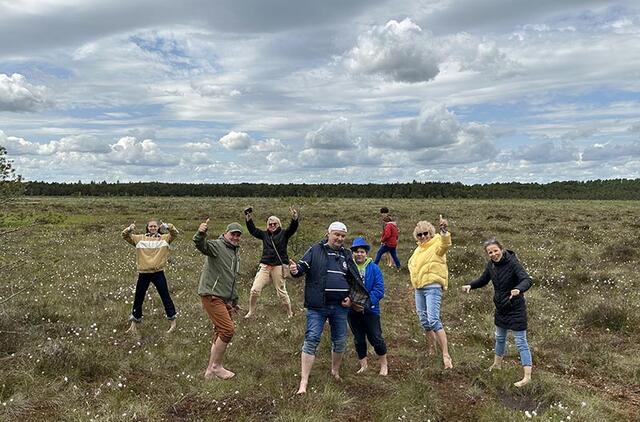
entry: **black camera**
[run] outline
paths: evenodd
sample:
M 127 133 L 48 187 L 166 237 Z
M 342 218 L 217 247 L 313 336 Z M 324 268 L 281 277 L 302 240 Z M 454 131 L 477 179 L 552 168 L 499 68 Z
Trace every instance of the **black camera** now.
M 250 206 L 244 209 L 244 214 L 247 215 L 253 212 L 253 208 Z

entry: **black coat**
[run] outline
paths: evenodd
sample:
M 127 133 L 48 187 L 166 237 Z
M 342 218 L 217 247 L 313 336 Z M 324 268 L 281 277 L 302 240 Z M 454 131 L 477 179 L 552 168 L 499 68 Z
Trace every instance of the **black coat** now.
M 523 267 L 513 251 L 505 250 L 500 261 L 496 263 L 490 260 L 487 265 L 482 275 L 477 279 L 470 283 L 472 289 L 483 287 L 491 280 L 494 287 L 495 321 L 495 325 L 501 328 L 516 331 L 522 331 L 527 329 L 527 319 L 526 302 L 523 293 L 529 289 L 532 285 L 532 280 Z M 518 289 L 521 294 L 509 299 L 512 289 Z
M 293 218 L 288 226 L 284 231 L 280 226 L 273 234 L 267 230 L 257 229 L 252 219 L 248 219 L 245 223 L 250 234 L 255 237 L 262 240 L 263 244 L 263 251 L 260 263 L 273 266 L 289 264 L 289 258 L 287 252 L 288 240 L 296 231 L 298 227 L 298 220 Z

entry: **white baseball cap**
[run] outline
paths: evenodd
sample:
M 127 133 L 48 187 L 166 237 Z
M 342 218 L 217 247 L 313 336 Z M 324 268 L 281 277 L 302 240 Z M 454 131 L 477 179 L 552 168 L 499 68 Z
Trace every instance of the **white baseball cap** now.
M 328 232 L 337 231 L 347 232 L 347 228 L 345 224 L 341 222 L 337 221 L 335 221 L 330 224 L 328 228 Z

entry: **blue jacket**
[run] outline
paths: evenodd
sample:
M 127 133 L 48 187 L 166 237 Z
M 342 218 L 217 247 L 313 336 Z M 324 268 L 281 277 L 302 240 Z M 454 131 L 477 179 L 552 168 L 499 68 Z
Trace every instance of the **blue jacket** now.
M 383 275 L 379 267 L 369 258 L 366 259 L 365 269 L 364 284 L 370 298 L 371 306 L 365 309 L 365 313 L 370 313 L 380 315 L 380 309 L 379 302 L 384 296 L 385 289 L 384 288 L 384 280 Z
M 308 249 L 303 257 L 297 262 L 298 273 L 292 277 L 300 277 L 305 274 L 304 303 L 304 307 L 312 309 L 322 309 L 325 305 L 325 291 L 327 271 L 327 253 L 330 248 L 326 243 L 326 239 L 320 242 L 315 244 Z M 368 309 L 371 305 L 370 299 L 356 265 L 352 257 L 351 251 L 342 247 L 339 251 L 346 257 L 347 269 L 347 281 L 350 286 L 350 295 L 352 302 L 357 303 Z

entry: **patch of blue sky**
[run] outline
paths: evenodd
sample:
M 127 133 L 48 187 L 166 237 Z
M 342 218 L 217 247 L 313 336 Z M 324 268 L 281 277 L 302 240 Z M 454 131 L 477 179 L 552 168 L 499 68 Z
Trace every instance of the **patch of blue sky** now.
M 215 56 L 207 56 L 206 59 L 199 57 L 191 57 L 178 40 L 162 37 L 157 34 L 150 34 L 149 38 L 138 36 L 132 36 L 128 39 L 141 49 L 154 54 L 161 58 L 163 62 L 171 65 L 176 70 L 201 70 L 204 59 L 209 66 L 215 69 Z
M 8 62 L 0 63 L 0 74 L 5 74 L 10 75 L 15 73 L 23 75 L 29 82 L 36 83 L 51 78 L 51 77 L 64 80 L 69 79 L 73 76 L 73 72 L 68 69 L 61 67 L 51 63 L 38 61 L 26 61 L 22 62 Z
M 451 108 L 461 120 L 468 122 L 472 121 L 488 123 L 497 122 L 506 122 L 531 121 L 536 119 L 536 115 L 543 111 L 557 107 L 570 106 L 576 110 L 604 108 L 614 103 L 636 102 L 640 103 L 640 92 L 626 91 L 600 87 L 587 91 L 573 91 L 557 92 L 542 101 L 538 98 L 535 102 L 520 101 L 495 104 L 491 103 L 469 106 Z
M 161 122 L 156 122 L 156 125 L 161 127 L 182 128 L 199 129 L 208 130 L 219 130 L 226 131 L 230 130 L 229 123 L 221 121 L 215 121 L 207 120 L 209 121 L 189 120 L 164 120 Z M 250 134 L 253 136 L 253 132 Z
M 157 104 L 148 104 L 144 105 L 119 107 L 117 108 L 93 107 L 78 108 L 65 110 L 66 117 L 93 119 L 112 119 L 116 120 L 125 119 L 134 119 L 156 117 L 162 113 L 163 109 L 163 105 Z
M 450 108 L 461 121 L 468 122 L 475 122 L 486 123 L 506 121 L 511 121 L 526 117 L 528 112 L 528 104 L 520 101 L 516 102 L 512 102 L 496 104 L 487 103 L 472 106 L 454 107 Z

